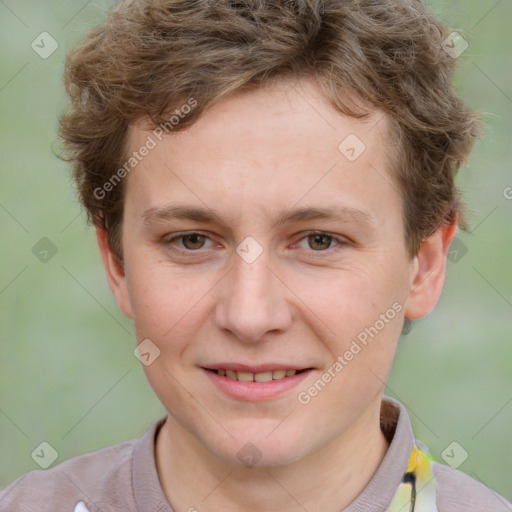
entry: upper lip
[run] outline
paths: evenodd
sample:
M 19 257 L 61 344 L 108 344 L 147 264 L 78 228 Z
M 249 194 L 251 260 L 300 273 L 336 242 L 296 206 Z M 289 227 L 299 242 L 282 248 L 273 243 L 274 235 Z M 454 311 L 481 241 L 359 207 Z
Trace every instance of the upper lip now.
M 308 369 L 312 367 L 291 364 L 271 363 L 255 365 L 249 365 L 238 363 L 223 362 L 221 363 L 203 366 L 203 368 L 211 370 L 217 370 L 221 369 L 253 373 L 260 373 L 278 370 L 296 370 L 296 371 Z

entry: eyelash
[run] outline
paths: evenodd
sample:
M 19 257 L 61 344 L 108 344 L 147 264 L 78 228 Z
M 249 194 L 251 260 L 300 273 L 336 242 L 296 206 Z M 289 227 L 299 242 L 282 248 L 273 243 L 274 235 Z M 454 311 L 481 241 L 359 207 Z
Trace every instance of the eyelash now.
M 297 242 L 299 242 L 310 237 L 319 236 L 324 236 L 337 243 L 337 245 L 323 250 L 316 250 L 310 249 L 310 251 L 314 257 L 322 257 L 340 249 L 341 248 L 350 244 L 350 240 L 343 238 L 339 238 L 322 231 L 312 231 L 307 233 Z M 208 235 L 198 232 L 193 231 L 179 234 L 169 239 L 163 239 L 163 245 L 178 253 L 189 256 L 195 253 L 199 253 L 202 248 L 194 250 L 179 248 L 173 245 L 175 242 L 191 235 L 199 235 L 211 240 Z

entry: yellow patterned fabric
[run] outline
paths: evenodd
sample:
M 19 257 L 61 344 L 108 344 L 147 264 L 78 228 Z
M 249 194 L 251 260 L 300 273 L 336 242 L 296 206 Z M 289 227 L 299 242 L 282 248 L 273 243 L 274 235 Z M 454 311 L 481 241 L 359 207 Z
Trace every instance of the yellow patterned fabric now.
M 438 512 L 436 501 L 436 481 L 432 472 L 432 458 L 425 448 L 420 445 L 415 444 L 412 451 L 406 471 L 389 507 L 386 512 Z

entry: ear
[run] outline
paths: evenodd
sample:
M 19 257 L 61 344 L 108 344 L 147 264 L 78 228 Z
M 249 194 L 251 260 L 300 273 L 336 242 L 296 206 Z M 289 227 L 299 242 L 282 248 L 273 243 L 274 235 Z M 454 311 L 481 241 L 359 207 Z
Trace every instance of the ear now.
M 133 314 L 129 297 L 124 266 L 118 260 L 109 247 L 107 234 L 104 229 L 97 227 L 96 232 L 97 239 L 102 258 L 106 272 L 108 282 L 119 307 L 125 316 L 133 319 Z
M 411 289 L 405 310 L 405 317 L 409 319 L 414 320 L 424 317 L 432 311 L 438 301 L 442 291 L 444 283 L 446 268 L 446 261 L 449 248 L 457 229 L 457 220 L 451 224 L 442 224 L 437 231 L 422 243 L 414 262 L 412 280 L 410 287 Z

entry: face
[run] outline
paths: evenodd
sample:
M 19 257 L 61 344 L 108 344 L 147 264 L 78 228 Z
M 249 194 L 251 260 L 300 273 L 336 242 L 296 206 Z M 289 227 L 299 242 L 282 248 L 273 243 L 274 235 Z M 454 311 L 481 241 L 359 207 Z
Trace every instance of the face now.
M 157 142 L 127 178 L 123 232 L 124 268 L 116 267 L 105 243 L 100 241 L 111 285 L 122 311 L 134 319 L 138 342 L 149 339 L 153 350 L 161 354 L 144 368 L 150 383 L 176 424 L 208 452 L 226 462 L 239 464 L 245 454 L 265 465 L 287 464 L 313 453 L 362 424 L 379 403 L 407 311 L 419 317 L 434 304 L 412 290 L 431 263 L 408 257 L 405 244 L 401 200 L 387 164 L 387 120 L 376 110 L 364 122 L 336 112 L 311 81 L 296 83 L 281 82 L 261 89 L 232 96 L 213 107 L 190 128 L 158 138 L 141 123 L 131 127 L 128 142 L 131 153 L 146 144 L 148 135 Z

